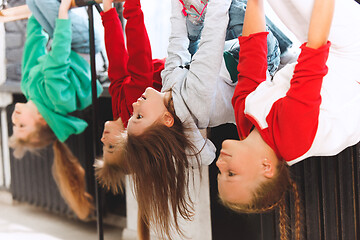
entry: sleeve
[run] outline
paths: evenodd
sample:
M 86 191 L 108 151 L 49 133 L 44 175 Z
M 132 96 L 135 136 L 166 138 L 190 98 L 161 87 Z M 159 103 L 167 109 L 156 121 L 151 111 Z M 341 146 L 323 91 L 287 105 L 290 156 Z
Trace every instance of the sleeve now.
M 190 62 L 191 56 L 188 50 L 189 45 L 189 41 L 188 36 L 186 25 L 186 17 L 182 13 L 183 7 L 179 0 L 171 0 L 171 5 L 172 9 L 170 21 L 171 23 L 171 33 L 169 39 L 169 43 L 167 51 L 168 55 L 165 62 L 165 67 L 161 74 L 163 86 L 171 86 L 171 79 L 175 79 L 174 78 L 173 74 L 177 74 L 174 71 L 177 67 L 182 66 Z
M 330 42 L 317 49 L 308 48 L 305 43 L 301 47 L 302 50 L 295 68 L 293 77 L 290 83 L 290 88 L 285 97 L 275 102 L 267 118 L 267 120 L 273 139 L 271 139 L 275 144 L 284 159 L 291 160 L 296 158 L 295 154 L 306 152 L 311 146 L 317 131 L 321 100 L 321 89 L 324 76 L 327 74 L 328 70 L 326 63 L 329 54 Z
M 77 110 L 76 96 L 74 86 L 73 88 L 70 71 L 71 63 L 70 59 L 72 35 L 71 28 L 71 21 L 68 19 L 56 19 L 53 41 L 51 50 L 48 53 L 43 65 L 44 85 L 47 96 L 49 96 L 49 100 L 53 102 L 56 111 L 63 114 Z
M 259 32 L 246 37 L 239 36 L 240 50 L 238 67 L 238 81 L 232 100 L 233 107 L 235 112 L 235 119 L 240 139 L 246 138 L 250 132 L 253 125 L 250 120 L 247 119 L 244 112 L 245 108 L 245 100 L 248 95 L 255 90 L 260 83 L 266 80 L 267 60 L 267 32 Z
M 104 27 L 104 31 L 105 45 L 108 58 L 109 62 L 108 74 L 110 82 L 109 90 L 112 100 L 112 110 L 114 119 L 120 118 L 121 106 L 123 100 L 121 95 L 123 83 L 124 83 L 125 79 L 130 78 L 129 72 L 127 71 L 128 55 L 125 45 L 125 41 L 123 33 L 123 29 L 115 8 L 113 8 L 105 13 L 103 12 L 101 13 L 102 21 Z M 126 122 L 130 115 L 129 111 L 125 111 L 128 116 L 123 119 L 124 122 Z
M 24 48 L 22 59 L 22 79 L 27 79 L 30 71 L 33 66 L 37 64 L 37 59 L 46 53 L 46 46 L 48 39 L 47 35 L 43 32 L 41 26 L 35 18 L 36 17 L 32 16 L 28 19 L 27 28 L 27 35 L 25 43 Z
M 112 106 L 114 119 L 121 117 L 125 126 L 132 113 L 132 103 L 136 101 L 139 96 L 144 92 L 146 88 L 152 86 L 152 80 L 154 71 L 153 66 L 152 55 L 150 43 L 144 23 L 144 18 L 139 0 L 127 0 L 124 5 L 124 9 L 123 14 L 127 21 L 125 29 L 127 40 L 127 48 L 126 50 L 124 36 L 120 21 L 114 8 L 102 14 L 103 22 L 105 29 L 105 43 L 107 50 L 109 62 L 109 77 L 111 82 L 109 90 L 112 97 Z
M 190 66 L 181 84 L 179 91 L 184 102 L 194 118 L 196 119 L 199 128 L 207 127 L 210 121 L 211 110 L 217 103 L 214 99 L 216 98 L 220 69 L 222 65 L 225 36 L 229 18 L 228 11 L 231 1 L 229 0 L 214 0 L 209 2 L 204 22 L 204 26 L 198 50 L 194 55 L 190 64 Z M 170 76 L 173 78 L 179 78 L 175 76 Z M 178 74 L 175 70 L 174 74 Z
M 223 54 L 226 30 L 227 28 L 229 19 L 228 12 L 231 2 L 231 0 L 213 0 L 209 2 L 205 18 L 203 31 L 202 32 L 198 50 L 194 55 L 184 84 L 183 85 L 183 91 L 186 86 L 186 92 L 190 95 L 186 96 L 190 99 L 194 97 L 199 99 L 199 101 L 204 101 L 208 102 L 214 95 L 215 89 L 217 85 L 216 83 L 219 78 L 219 74 L 223 58 Z
M 144 16 L 141 9 L 140 0 L 127 0 L 124 5 L 124 11 L 123 13 L 124 17 L 127 21 L 125 29 L 127 40 L 127 46 L 129 57 L 127 68 L 131 76 L 132 77 L 126 80 L 126 85 L 124 85 L 124 93 L 126 97 L 127 104 L 127 108 L 132 110 L 132 103 L 138 99 L 147 87 L 152 87 L 154 70 L 151 47 L 144 21 Z

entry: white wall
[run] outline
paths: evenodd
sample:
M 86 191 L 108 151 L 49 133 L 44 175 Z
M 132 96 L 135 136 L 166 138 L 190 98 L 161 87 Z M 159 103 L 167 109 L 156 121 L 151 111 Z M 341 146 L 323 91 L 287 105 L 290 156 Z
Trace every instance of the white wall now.
M 6 77 L 5 54 L 5 33 L 4 24 L 2 23 L 0 23 L 0 85 L 5 82 Z
M 170 34 L 170 26 L 171 4 L 171 0 L 159 0 L 153 1 L 145 0 L 141 0 L 142 9 L 144 14 L 145 25 L 147 29 L 152 49 L 153 58 L 159 58 L 159 59 L 167 57 L 167 51 L 168 41 Z

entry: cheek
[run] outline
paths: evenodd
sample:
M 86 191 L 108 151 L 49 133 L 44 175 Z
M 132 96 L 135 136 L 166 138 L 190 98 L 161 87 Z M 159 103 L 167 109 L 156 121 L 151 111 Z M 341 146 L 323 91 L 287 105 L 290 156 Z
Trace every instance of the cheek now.
M 218 186 L 219 198 L 224 201 L 227 202 L 233 202 L 234 198 L 232 195 L 233 195 L 233 191 L 230 185 L 227 181 L 222 181 L 221 179 L 219 180 L 218 181 Z

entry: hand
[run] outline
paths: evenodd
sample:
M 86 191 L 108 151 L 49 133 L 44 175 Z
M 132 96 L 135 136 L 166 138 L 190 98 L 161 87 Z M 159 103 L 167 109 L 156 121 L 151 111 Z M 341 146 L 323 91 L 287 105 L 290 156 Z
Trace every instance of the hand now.
M 58 18 L 61 19 L 68 19 L 68 12 L 71 6 L 72 0 L 61 0 L 60 6 L 59 9 L 59 13 Z

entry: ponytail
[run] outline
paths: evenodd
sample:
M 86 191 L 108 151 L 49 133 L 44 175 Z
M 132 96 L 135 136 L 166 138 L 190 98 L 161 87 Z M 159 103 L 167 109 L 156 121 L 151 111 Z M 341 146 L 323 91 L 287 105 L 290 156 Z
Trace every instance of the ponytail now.
M 90 194 L 86 192 L 85 175 L 85 171 L 81 165 L 78 160 L 72 153 L 70 149 L 63 143 L 58 140 L 53 142 L 54 158 L 54 162 L 52 168 L 54 178 L 57 184 L 61 194 L 67 203 L 70 207 L 81 220 L 86 219 L 94 208 L 92 202 L 92 198 Z

